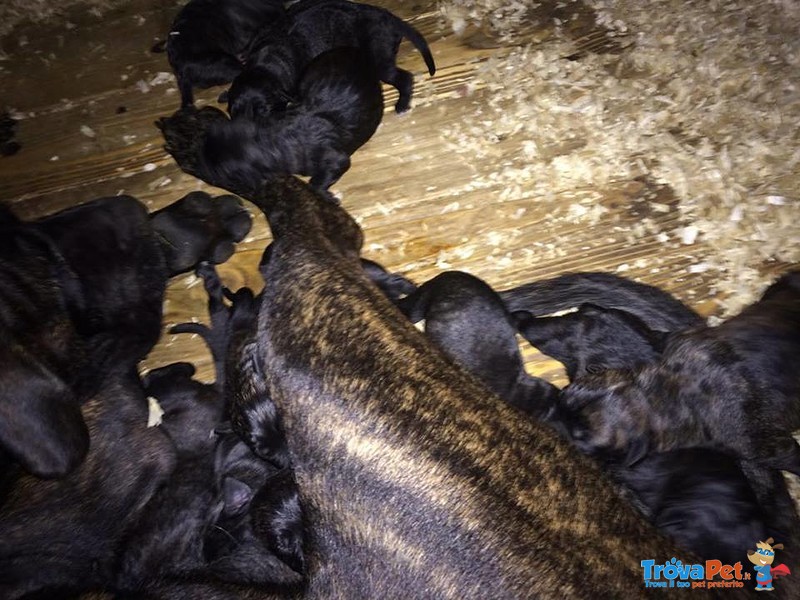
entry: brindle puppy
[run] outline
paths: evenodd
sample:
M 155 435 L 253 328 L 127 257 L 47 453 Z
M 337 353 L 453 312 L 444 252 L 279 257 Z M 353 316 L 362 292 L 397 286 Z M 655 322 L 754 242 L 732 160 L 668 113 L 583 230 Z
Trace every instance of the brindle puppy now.
M 310 176 L 312 185 L 325 190 L 341 177 L 350 167 L 350 156 L 372 136 L 384 115 L 381 86 L 370 65 L 357 49 L 341 48 L 323 54 L 312 61 L 300 82 L 298 103 L 285 111 L 255 122 L 250 120 L 228 120 L 222 111 L 209 107 L 203 108 L 199 113 L 183 110 L 160 122 L 167 139 L 167 149 L 178 143 L 167 132 L 185 137 L 194 136 L 196 127 L 202 127 L 206 134 L 197 149 L 201 178 L 207 181 L 216 181 L 229 189 L 240 189 L 242 185 L 270 174 L 300 174 Z
M 260 118 L 298 98 L 297 82 L 308 65 L 321 54 L 335 49 L 348 48 L 357 49 L 372 65 L 378 79 L 395 87 L 400 94 L 395 109 L 399 113 L 409 109 L 413 88 L 413 74 L 396 66 L 396 57 L 401 40 L 405 37 L 415 45 L 422 55 L 431 76 L 435 73 L 434 61 L 424 37 L 414 28 L 383 8 L 344 0 L 307 0 L 295 3 L 288 10 L 288 27 L 270 27 L 253 45 L 253 52 L 243 73 L 234 80 L 228 95 L 228 108 L 232 117 Z
M 192 0 L 180 10 L 173 23 L 166 43 L 167 57 L 176 76 L 183 107 L 194 105 L 193 87 L 205 88 L 229 83 L 241 72 L 253 38 L 263 28 L 281 22 L 286 16 L 281 0 Z
M 697 313 L 669 294 L 659 288 L 606 273 L 572 273 L 545 280 L 524 284 L 515 288 L 499 292 L 509 311 L 527 311 L 536 316 L 542 316 L 590 303 L 609 309 L 617 309 L 625 311 L 642 321 L 649 328 L 657 331 L 670 332 L 703 325 L 704 321 Z
M 572 434 L 585 450 L 591 453 L 634 450 L 633 461 L 650 448 L 662 451 L 686 446 L 709 445 L 724 448 L 745 460 L 753 460 L 765 466 L 800 473 L 800 449 L 790 434 L 800 427 L 800 375 L 793 367 L 800 352 L 800 271 L 783 276 L 765 292 L 760 300 L 718 327 L 703 327 L 670 336 L 659 362 L 631 371 L 610 371 L 582 378 L 564 389 L 564 402 L 577 415 Z
M 491 391 L 518 408 L 541 419 L 547 419 L 559 394 L 558 387 L 526 373 L 516 337 L 516 330 L 502 301 L 490 286 L 478 278 L 463 272 L 451 271 L 440 274 L 424 284 L 414 292 L 396 303 L 413 324 L 425 319 L 425 332 L 431 341 L 458 364 L 477 377 Z
M 363 233 L 345 211 L 295 179 L 272 180 L 253 200 L 265 211 L 275 240 L 272 257 L 265 268 L 269 284 L 263 293 L 255 355 L 246 355 L 244 373 L 280 407 L 301 492 L 313 528 L 307 597 L 443 597 L 476 598 L 591 597 L 643 596 L 640 561 L 646 556 L 661 561 L 679 554 L 624 503 L 595 466 L 547 428 L 519 415 L 452 364 L 420 334 L 365 276 L 358 257 Z M 231 406 L 233 424 L 258 451 L 260 397 L 236 395 Z M 245 366 L 255 360 L 259 369 Z

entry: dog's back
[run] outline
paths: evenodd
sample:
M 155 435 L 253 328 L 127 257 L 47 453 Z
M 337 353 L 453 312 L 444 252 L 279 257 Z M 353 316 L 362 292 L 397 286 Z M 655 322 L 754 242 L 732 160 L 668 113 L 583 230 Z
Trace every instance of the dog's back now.
M 365 278 L 357 258 L 362 236 L 354 222 L 338 207 L 316 196 L 295 179 L 274 184 L 256 202 L 265 208 L 275 239 L 259 324 L 259 349 L 270 391 L 281 409 L 314 537 L 308 597 L 581 597 L 644 596 L 640 560 L 665 560 L 678 554 L 617 497 L 599 470 L 546 427 L 524 419 L 446 361 Z

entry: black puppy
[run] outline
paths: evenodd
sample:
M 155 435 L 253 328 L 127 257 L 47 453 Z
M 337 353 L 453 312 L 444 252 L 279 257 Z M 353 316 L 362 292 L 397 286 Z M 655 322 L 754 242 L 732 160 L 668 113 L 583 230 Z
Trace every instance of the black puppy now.
M 28 370 L 51 368 L 48 379 L 14 378 L 17 362 L 0 364 L 0 374 L 14 382 L 18 389 L 2 398 L 3 426 L 15 434 L 21 450 L 0 474 L 0 597 L 14 599 L 37 592 L 51 598 L 61 592 L 111 586 L 117 553 L 149 502 L 169 478 L 175 466 L 176 452 L 165 432 L 147 426 L 147 402 L 135 365 L 158 338 L 164 290 L 171 268 L 161 244 L 196 249 L 196 261 L 218 244 L 212 238 L 225 227 L 189 217 L 179 231 L 199 233 L 195 238 L 159 237 L 151 226 L 145 207 L 129 196 L 98 200 L 28 224 L 18 222 L 5 210 L 0 215 L 7 236 L 0 236 L 3 327 L 17 337 L 10 356 L 25 359 Z M 42 455 L 60 465 L 69 465 L 56 481 L 44 481 L 23 472 L 21 466 L 38 475 L 37 461 Z M 87 454 L 82 440 L 66 434 L 75 423 L 68 420 L 76 408 L 92 440 Z M 31 327 L 21 333 L 14 328 L 21 322 Z M 8 438 L 2 438 L 3 449 L 9 448 Z M 221 244 L 230 232 L 216 240 Z
M 215 385 L 202 383 L 193 378 L 195 367 L 191 363 L 179 362 L 152 370 L 142 377 L 142 382 L 148 397 L 156 401 L 163 411 L 160 426 L 167 434 L 175 446 L 179 455 L 199 456 L 212 454 L 216 441 L 215 429 L 224 420 L 223 405 L 219 391 Z
M 282 0 L 191 0 L 177 15 L 172 25 L 166 44 L 168 59 L 176 77 L 183 107 L 193 105 L 193 87 L 205 88 L 229 83 L 242 71 L 253 37 L 263 28 L 281 21 L 286 17 Z
M 144 206 L 129 196 L 100 199 L 29 223 L 20 222 L 8 209 L 0 209 L 0 334 L 10 343 L 0 351 L 0 376 L 4 383 L 0 399 L 0 467 L 18 461 L 26 470 L 42 477 L 60 477 L 75 468 L 87 451 L 88 437 L 78 406 L 84 400 L 94 394 L 110 370 L 124 372 L 144 356 L 159 337 L 162 305 L 154 300 L 162 297 L 168 277 L 183 268 L 186 262 L 220 254 L 217 248 L 246 233 L 238 216 L 234 233 L 228 230 L 230 222 L 209 208 L 205 214 L 186 212 L 181 204 L 162 210 L 156 221 L 177 220 L 182 226 L 170 229 L 152 225 Z M 214 200 L 206 194 L 199 203 L 214 206 Z M 181 248 L 180 262 L 173 261 L 173 248 Z M 236 209 L 250 219 L 236 200 Z M 117 347 L 117 338 L 125 340 L 125 344 Z
M 534 317 L 529 311 L 515 311 L 512 316 L 521 335 L 536 348 L 559 361 L 565 366 L 568 377 L 572 381 L 588 373 L 596 373 L 608 369 L 628 369 L 654 362 L 660 357 L 666 340 L 666 332 L 652 330 L 636 316 L 623 310 L 605 308 L 591 304 L 582 304 L 576 312 L 556 317 Z
M 502 301 L 490 286 L 475 276 L 457 271 L 450 271 L 438 275 L 404 298 L 395 303 L 414 324 L 425 319 L 425 333 L 444 353 L 476 377 L 493 392 L 511 404 L 542 419 L 546 419 L 560 391 L 554 385 L 525 373 L 516 335 L 516 330 Z
M 358 50 L 344 48 L 323 54 L 311 63 L 299 86 L 299 103 L 283 112 L 257 122 L 246 120 L 229 121 L 221 111 L 208 107 L 195 114 L 181 111 L 159 123 L 167 141 L 166 151 L 183 144 L 182 139 L 194 135 L 193 129 L 201 126 L 206 133 L 197 150 L 197 176 L 216 185 L 236 190 L 271 173 L 309 175 L 313 186 L 325 190 L 349 170 L 351 154 L 371 137 L 383 116 L 383 104 L 380 83 Z
M 372 282 L 376 284 L 386 297 L 393 301 L 395 301 L 414 292 L 418 288 L 415 284 L 401 275 L 387 271 L 383 266 L 376 262 L 368 259 L 361 258 L 361 264 L 366 274 Z
M 401 40 L 405 37 L 412 41 L 422 55 L 431 75 L 435 74 L 435 63 L 425 40 L 418 31 L 385 9 L 346 0 L 302 0 L 288 8 L 288 27 L 269 28 L 253 45 L 253 52 L 248 60 L 246 70 L 234 80 L 228 95 L 228 108 L 232 117 L 265 115 L 277 108 L 282 108 L 302 91 L 296 89 L 297 82 L 307 66 L 317 57 L 330 50 L 348 47 L 360 50 L 373 66 L 378 79 L 395 87 L 400 93 L 395 109 L 398 113 L 409 109 L 413 86 L 413 74 L 396 66 L 396 56 Z
M 305 570 L 303 547 L 303 517 L 297 487 L 290 468 L 278 468 L 256 456 L 236 434 L 228 433 L 221 437 L 216 450 L 215 473 L 218 490 L 225 503 L 216 525 L 207 532 L 204 544 L 205 556 L 219 578 L 234 582 L 246 582 L 277 581 L 271 572 L 276 570 L 276 555 L 279 565 L 289 565 L 288 573 L 280 572 L 286 579 L 285 583 L 298 583 Z
M 698 314 L 668 293 L 656 287 L 634 281 L 608 273 L 587 272 L 566 274 L 551 279 L 532 282 L 498 293 L 510 312 L 527 311 L 536 316 L 543 316 L 589 303 L 608 309 L 617 309 L 626 311 L 639 319 L 652 330 L 670 332 L 703 325 L 704 321 Z
M 156 588 L 165 581 L 189 578 L 201 581 L 214 579 L 242 584 L 249 583 L 281 587 L 297 585 L 303 577 L 276 557 L 266 543 L 285 531 L 283 521 L 272 527 L 269 522 L 261 535 L 255 535 L 250 520 L 252 495 L 258 492 L 269 502 L 280 502 L 291 489 L 285 485 L 267 484 L 268 476 L 258 478 L 257 474 L 274 469 L 254 456 L 247 467 L 236 469 L 225 458 L 230 452 L 231 434 L 219 436 L 213 433 L 223 417 L 223 398 L 215 386 L 202 384 L 191 379 L 192 372 L 186 363 L 176 363 L 149 373 L 144 380 L 147 393 L 156 396 L 164 411 L 160 427 L 176 445 L 178 459 L 173 475 L 147 505 L 139 521 L 125 541 L 113 587 L 126 592 L 140 592 Z M 232 515 L 238 516 L 237 529 L 231 526 Z M 221 536 L 225 543 L 216 541 Z
M 726 564 L 734 564 L 741 560 L 743 549 L 754 539 L 765 539 L 769 531 L 766 523 L 771 517 L 760 504 L 752 487 L 735 458 L 723 453 L 703 448 L 688 448 L 653 454 L 630 468 L 619 465 L 609 467 L 613 477 L 634 495 L 635 502 L 651 522 L 685 548 L 706 559 L 717 559 Z
M 277 410 L 272 406 L 268 462 L 258 457 L 234 434 L 223 432 L 217 446 L 215 468 L 217 489 L 224 500 L 224 508 L 218 521 L 206 540 L 206 555 L 212 562 L 216 573 L 228 572 L 227 580 L 236 581 L 234 573 L 248 581 L 270 568 L 268 562 L 257 568 L 249 565 L 251 560 L 260 562 L 258 547 L 260 543 L 298 573 L 304 573 L 302 513 L 297 490 L 289 464 L 288 450 Z M 182 325 L 179 330 L 197 333 L 204 337 L 211 348 L 217 365 L 217 380 L 224 383 L 217 391 L 226 398 L 239 391 L 236 370 L 242 357 L 251 353 L 261 296 L 253 296 L 251 289 L 243 288 L 233 293 L 223 286 L 213 266 L 203 263 L 196 272 L 202 278 L 209 297 L 210 328 L 193 324 Z M 269 261 L 269 253 L 265 252 L 262 262 Z M 230 300 L 230 306 L 224 305 L 223 298 Z

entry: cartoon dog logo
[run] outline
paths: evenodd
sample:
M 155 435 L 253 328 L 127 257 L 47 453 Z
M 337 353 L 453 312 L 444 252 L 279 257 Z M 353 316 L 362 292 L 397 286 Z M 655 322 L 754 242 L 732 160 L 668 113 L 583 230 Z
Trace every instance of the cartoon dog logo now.
M 774 578 L 791 574 L 790 570 L 785 564 L 781 564 L 774 567 L 772 565 L 775 559 L 775 550 L 784 548 L 783 544 L 773 544 L 774 540 L 770 537 L 765 541 L 761 541 L 757 543 L 757 550 L 747 550 L 747 557 L 755 566 L 757 587 L 756 585 L 756 591 L 770 591 L 774 590 L 772 583 Z

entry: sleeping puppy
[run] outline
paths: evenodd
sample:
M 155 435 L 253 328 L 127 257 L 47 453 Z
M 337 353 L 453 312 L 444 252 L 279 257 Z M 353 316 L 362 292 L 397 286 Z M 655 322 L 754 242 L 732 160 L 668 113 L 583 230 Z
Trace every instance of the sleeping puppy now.
M 229 196 L 212 197 L 204 192 L 193 192 L 150 216 L 136 199 L 123 196 L 100 199 L 62 211 L 31 223 L 30 227 L 51 241 L 64 262 L 69 284 L 61 285 L 75 329 L 95 347 L 99 347 L 95 336 L 119 335 L 126 339 L 128 349 L 132 349 L 134 337 L 140 340 L 140 347 L 127 361 L 140 361 L 159 338 L 161 327 L 162 307 L 152 300 L 163 295 L 169 277 L 192 268 L 201 260 L 223 261 L 233 253 L 233 243 L 242 240 L 250 228 L 250 217 L 237 198 Z
M 705 445 L 726 449 L 741 459 L 800 474 L 800 450 L 791 435 L 800 425 L 800 378 L 793 366 L 800 351 L 800 271 L 783 276 L 765 292 L 760 300 L 718 327 L 703 327 L 670 336 L 659 361 L 631 371 L 616 370 L 583 377 L 569 385 L 563 392 L 564 404 L 577 415 L 571 434 L 585 450 L 595 454 L 609 451 L 629 453 L 633 463 L 650 449 L 663 451 L 681 447 Z
M 597 467 L 544 426 L 523 418 L 454 364 L 421 335 L 366 277 L 359 261 L 362 232 L 344 210 L 294 178 L 271 180 L 252 200 L 266 212 L 275 242 L 265 270 L 268 282 L 262 297 L 255 348 L 236 365 L 241 379 L 253 389 L 262 389 L 281 412 L 303 505 L 312 524 L 307 598 L 352 597 L 602 597 L 641 596 L 641 557 L 663 560 L 682 555 L 621 501 Z M 258 454 L 264 396 L 252 395 L 244 385 L 238 387 L 230 405 L 233 427 Z
M 551 279 L 532 282 L 498 293 L 510 312 L 526 311 L 537 317 L 543 316 L 589 303 L 608 309 L 622 310 L 636 317 L 649 329 L 664 332 L 671 332 L 703 325 L 705 321 L 698 314 L 668 293 L 656 287 L 641 283 L 612 274 L 599 272 L 565 274 Z
M 280 503 L 291 490 L 289 485 L 279 485 L 269 479 L 270 465 L 253 456 L 250 462 L 230 460 L 231 434 L 213 435 L 223 415 L 223 400 L 218 390 L 190 379 L 191 374 L 185 363 L 176 363 L 150 373 L 145 380 L 147 393 L 156 394 L 165 412 L 160 427 L 176 445 L 178 460 L 173 474 L 147 505 L 139 521 L 125 540 L 113 588 L 126 592 L 146 592 L 169 580 L 224 581 L 280 588 L 299 584 L 303 576 L 276 556 L 269 546 L 273 538 L 284 532 L 284 521 L 268 522 L 256 535 L 250 520 L 255 518 L 255 509 L 250 502 L 256 492 L 268 503 Z
M 235 204 L 237 216 L 216 214 L 215 201 L 207 194 L 193 203 L 208 210 L 190 212 L 181 201 L 149 218 L 145 207 L 131 196 L 105 197 L 25 224 L 4 207 L 0 211 L 0 335 L 10 343 L 0 351 L 0 374 L 5 392 L 0 394 L 0 468 L 17 461 L 29 472 L 41 477 L 60 477 L 71 471 L 82 459 L 88 447 L 88 435 L 78 405 L 94 393 L 109 370 L 120 368 L 123 373 L 130 364 L 141 360 L 159 338 L 162 304 L 153 300 L 162 297 L 168 277 L 201 258 L 221 257 L 219 248 L 246 234 L 242 221 L 249 229 L 249 216 L 235 199 L 223 200 L 219 205 Z M 114 349 L 117 337 L 125 339 L 123 361 Z M 167 222 L 180 223 L 180 227 L 164 227 Z
M 205 88 L 229 83 L 241 72 L 253 38 L 261 30 L 286 19 L 283 2 L 279 0 L 192 0 L 180 10 L 173 23 L 166 44 L 168 60 L 176 77 L 183 107 L 194 105 L 193 88 Z
M 215 181 L 224 187 L 235 189 L 246 183 L 274 173 L 309 175 L 313 186 L 325 190 L 350 168 L 350 155 L 371 137 L 383 117 L 383 104 L 380 83 L 358 50 L 343 48 L 324 53 L 310 64 L 299 85 L 299 102 L 285 111 L 257 122 L 246 120 L 228 120 L 221 111 L 208 107 L 195 114 L 181 111 L 159 123 L 165 135 L 168 150 L 176 144 L 173 135 L 187 137 L 181 130 L 187 128 L 202 127 L 206 134 L 198 149 L 199 176 L 206 181 Z
M 6 463 L 0 477 L 0 596 L 14 599 L 36 591 L 52 598 L 57 592 L 109 587 L 113 579 L 115 555 L 147 505 L 175 469 L 175 449 L 163 431 L 148 427 L 147 401 L 135 365 L 157 339 L 165 286 L 171 269 L 161 244 L 197 248 L 199 261 L 204 251 L 226 241 L 222 227 L 191 219 L 179 230 L 206 233 L 186 241 L 180 237 L 159 238 L 151 227 L 145 207 L 130 196 L 101 199 L 28 224 L 11 225 L 0 238 L 3 251 L 2 287 L 3 326 L 11 329 L 25 318 L 33 325 L 17 351 L 29 351 L 31 370 L 46 360 L 48 365 L 65 365 L 67 389 L 60 397 L 49 395 L 65 386 L 38 391 L 39 413 L 34 402 L 22 405 L 18 393 L 2 399 L 5 427 L 15 432 L 33 418 L 33 425 L 13 439 L 22 441 L 20 457 Z M 64 457 L 83 456 L 51 482 L 23 473 L 23 468 L 39 475 L 25 460 L 42 455 L 42 449 L 56 448 L 51 454 L 65 463 Z M 65 433 L 73 407 L 77 409 L 91 440 L 88 452 Z M 7 227 L 15 221 L 7 212 L 0 214 L 0 221 Z M 12 366 L 2 364 L 0 374 L 14 373 Z M 42 334 L 35 328 L 45 326 L 52 328 Z M 31 270 L 14 270 L 23 265 Z
M 397 306 L 414 324 L 425 319 L 425 332 L 431 341 L 458 364 L 474 375 L 493 392 L 514 406 L 544 420 L 553 407 L 559 392 L 558 388 L 541 379 L 529 375 L 525 372 L 516 336 L 516 331 L 502 301 L 490 286 L 478 278 L 464 272 L 450 271 L 438 275 L 398 302 Z
M 278 468 L 258 457 L 234 433 L 222 434 L 217 446 L 215 465 L 216 486 L 225 504 L 215 526 L 207 532 L 204 545 L 205 556 L 219 578 L 233 582 L 267 582 L 288 584 L 299 583 L 305 570 L 303 547 L 303 518 L 298 491 L 290 468 Z M 280 573 L 284 579 L 276 580 L 275 571 Z
M 760 504 L 752 487 L 735 458 L 723 453 L 703 448 L 687 448 L 650 455 L 632 467 L 612 466 L 611 471 L 615 479 L 631 492 L 647 518 L 681 546 L 694 552 L 702 558 L 720 560 L 725 564 L 734 564 L 741 560 L 742 550 L 752 539 L 764 539 L 768 534 L 767 520 L 773 518 Z
M 378 79 L 395 87 L 400 95 L 395 107 L 398 113 L 408 110 L 413 90 L 413 74 L 396 66 L 396 57 L 401 40 L 405 37 L 415 45 L 422 55 L 431 76 L 435 73 L 435 63 L 426 42 L 419 32 L 384 8 L 343 0 L 303 0 L 292 5 L 288 10 L 288 27 L 269 28 L 253 45 L 253 51 L 242 74 L 235 79 L 228 93 L 228 109 L 233 118 L 243 117 L 248 118 L 264 117 L 274 110 L 281 109 L 294 99 L 302 97 L 302 90 L 297 84 L 304 71 L 317 57 L 326 52 L 341 48 L 357 49 L 371 64 Z
M 666 332 L 652 330 L 636 316 L 623 310 L 602 307 L 587 303 L 581 305 L 576 312 L 556 317 L 534 317 L 529 311 L 516 311 L 512 315 L 517 330 L 531 345 L 564 365 L 571 382 L 589 373 L 597 373 L 609 369 L 630 369 L 654 362 L 660 357 L 667 337 Z

